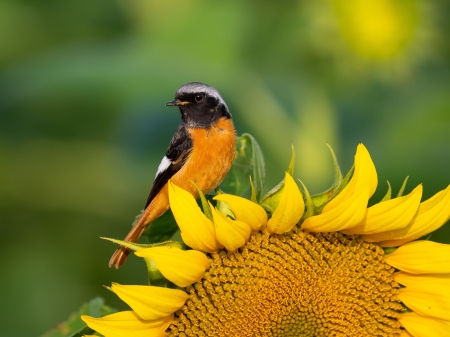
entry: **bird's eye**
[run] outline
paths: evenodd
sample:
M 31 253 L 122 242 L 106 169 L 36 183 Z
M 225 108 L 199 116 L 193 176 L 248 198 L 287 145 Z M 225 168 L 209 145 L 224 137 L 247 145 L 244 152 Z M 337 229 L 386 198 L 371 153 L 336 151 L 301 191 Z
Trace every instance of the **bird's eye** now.
M 198 102 L 202 101 L 204 96 L 203 94 L 196 94 L 195 97 L 195 101 Z

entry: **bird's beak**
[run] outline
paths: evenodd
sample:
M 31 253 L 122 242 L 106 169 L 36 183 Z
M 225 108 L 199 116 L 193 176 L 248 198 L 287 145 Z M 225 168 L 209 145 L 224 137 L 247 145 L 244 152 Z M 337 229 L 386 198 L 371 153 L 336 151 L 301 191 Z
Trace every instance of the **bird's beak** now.
M 166 102 L 166 106 L 181 106 L 191 103 L 187 101 L 181 101 L 177 99 L 174 100 L 167 103 Z

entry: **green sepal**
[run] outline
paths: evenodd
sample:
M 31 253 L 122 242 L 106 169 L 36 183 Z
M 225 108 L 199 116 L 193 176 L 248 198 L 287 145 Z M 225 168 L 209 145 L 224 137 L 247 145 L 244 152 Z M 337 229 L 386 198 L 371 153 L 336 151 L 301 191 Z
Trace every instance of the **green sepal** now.
M 157 266 L 150 258 L 144 258 L 147 267 L 149 283 L 150 285 L 168 287 L 173 288 L 177 287 L 173 283 L 169 281 L 162 275 Z M 170 240 L 165 242 L 148 244 L 143 244 L 133 243 L 115 239 L 102 237 L 102 239 L 107 240 L 120 245 L 128 248 L 134 251 L 137 251 L 146 248 L 156 247 L 163 246 L 168 246 L 175 247 L 180 249 L 184 249 L 184 245 L 179 242 Z
M 100 297 L 97 297 L 82 305 L 82 307 L 76 312 L 71 314 L 68 319 L 64 322 L 59 324 L 53 329 L 40 336 L 43 337 L 81 337 L 85 335 L 91 335 L 95 332 L 86 325 L 80 318 L 81 315 L 88 315 L 97 318 L 117 312 L 118 311 L 109 307 L 104 304 L 104 299 Z
M 392 190 L 389 181 L 387 181 L 388 186 L 388 190 L 386 194 L 380 201 L 381 202 L 383 202 L 391 199 Z
M 398 249 L 397 247 L 385 247 L 387 248 L 383 248 L 384 252 L 384 255 L 387 255 L 392 253 Z
M 284 177 L 283 180 L 268 192 L 261 200 L 260 205 L 267 211 L 272 214 L 278 206 L 281 198 L 282 193 L 285 183 Z M 287 171 L 291 176 L 293 176 L 295 160 L 295 150 L 292 144 L 291 159 Z
M 163 276 L 155 262 L 149 258 L 143 258 L 146 264 L 148 273 L 148 281 L 149 285 L 162 287 L 173 288 L 177 288 L 177 286 L 168 280 Z
M 256 199 L 259 200 L 261 196 L 261 192 L 264 184 L 265 176 L 265 167 L 264 158 L 260 146 L 250 134 L 244 134 L 237 138 L 236 149 L 236 156 L 230 171 L 219 187 L 227 193 L 228 193 L 249 198 L 251 194 L 251 186 L 247 177 L 251 176 L 255 191 Z
M 397 197 L 401 197 L 403 194 L 406 187 L 406 185 L 409 179 L 409 176 L 407 176 L 404 181 L 397 195 Z
M 100 237 L 101 239 L 113 242 L 120 245 L 130 249 L 134 251 L 137 251 L 142 249 L 151 247 L 154 244 L 141 244 L 125 241 L 115 239 L 111 238 L 104 237 Z
M 299 181 L 303 188 L 303 193 L 305 197 L 305 201 L 306 211 L 303 215 L 301 221 L 305 220 L 305 219 L 317 214 L 315 205 L 312 199 L 308 190 L 304 184 L 300 179 Z
M 335 195 L 333 197 L 341 192 L 348 184 L 354 172 L 354 170 L 355 166 L 353 164 L 352 166 L 346 175 L 343 179 L 341 183 L 341 184 L 336 191 Z
M 199 196 L 201 201 L 203 212 L 208 219 L 212 221 L 213 221 L 212 211 L 211 210 L 207 200 L 205 197 L 205 196 L 201 189 L 192 181 L 191 182 L 197 189 L 199 193 Z
M 278 184 L 264 196 L 260 204 L 269 214 L 273 214 L 279 203 L 281 198 L 281 193 L 282 189 L 284 186 L 284 179 Z
M 295 156 L 296 158 L 294 146 L 291 142 L 291 158 L 287 171 L 293 178 L 294 173 L 295 159 Z
M 216 209 L 224 215 L 227 216 L 232 219 L 235 220 L 235 216 L 230 207 L 226 202 L 218 200 L 215 200 L 216 204 Z M 215 191 L 216 195 L 224 194 L 223 193 L 223 191 L 219 189 L 221 188 L 216 188 Z M 210 220 L 213 221 L 213 219 Z
M 103 285 L 104 288 L 114 293 L 111 287 L 109 286 Z
M 172 288 L 177 288 L 177 286 L 168 280 L 163 276 L 155 262 L 149 258 L 143 258 L 147 266 L 148 278 L 149 285 L 156 286 Z M 186 247 L 182 243 L 175 241 L 168 241 L 163 243 L 147 245 L 151 247 L 164 246 L 168 246 L 175 247 L 180 249 L 184 249 Z M 150 247 L 145 247 L 148 248 Z
M 333 161 L 335 175 L 333 184 L 329 189 L 321 193 L 312 196 L 312 200 L 316 208 L 316 212 L 320 212 L 327 203 L 341 191 L 347 185 L 353 171 L 354 167 L 353 165 L 345 177 L 343 178 L 335 153 L 331 146 L 327 144 L 331 154 Z
M 162 246 L 172 246 L 178 248 L 183 249 L 184 247 L 181 243 L 176 241 L 170 240 L 164 242 L 147 244 L 141 244 L 120 240 L 111 238 L 101 237 L 101 239 L 113 242 L 120 245 L 128 248 L 134 251 L 137 251 L 142 249 L 147 248 Z

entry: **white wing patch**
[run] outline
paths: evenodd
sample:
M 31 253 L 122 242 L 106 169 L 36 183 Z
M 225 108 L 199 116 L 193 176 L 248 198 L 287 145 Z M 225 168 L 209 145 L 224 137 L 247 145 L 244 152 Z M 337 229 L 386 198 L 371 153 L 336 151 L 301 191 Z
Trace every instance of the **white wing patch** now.
M 157 172 L 155 176 L 155 178 L 161 173 L 165 171 L 171 164 L 172 163 L 170 159 L 169 159 L 165 156 L 164 156 L 158 168 Z

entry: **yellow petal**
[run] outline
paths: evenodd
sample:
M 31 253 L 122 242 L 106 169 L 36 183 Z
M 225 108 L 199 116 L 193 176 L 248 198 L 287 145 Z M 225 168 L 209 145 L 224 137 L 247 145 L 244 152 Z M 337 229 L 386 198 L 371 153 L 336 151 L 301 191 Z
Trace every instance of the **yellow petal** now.
M 173 314 L 162 319 L 153 321 L 148 321 L 142 320 L 134 311 L 124 311 L 98 318 L 94 318 L 86 315 L 82 315 L 81 318 L 90 328 L 108 337 L 127 337 L 131 336 L 136 337 L 163 337 L 168 335 L 164 332 L 173 320 Z
M 416 214 L 419 207 L 422 194 L 422 185 L 419 185 L 408 195 L 379 203 L 367 209 L 365 216 L 362 222 L 356 226 L 342 232 L 346 234 L 370 234 L 382 232 L 389 230 L 394 230 L 403 228 L 407 226 Z
M 366 213 L 366 208 L 368 200 L 369 191 L 368 187 L 358 193 L 356 193 L 343 200 L 340 204 L 326 212 L 319 215 L 310 217 L 305 220 L 302 225 L 302 229 L 305 230 L 315 232 L 326 232 L 337 231 L 352 227 L 361 222 Z
M 180 290 L 152 286 L 130 285 L 123 285 L 112 283 L 111 290 L 115 293 L 125 302 L 144 320 L 158 320 L 170 315 L 182 307 L 190 295 Z
M 400 333 L 399 337 L 415 337 L 411 335 L 408 331 L 404 330 L 403 329 Z
M 259 205 L 247 199 L 229 194 L 218 194 L 213 199 L 227 203 L 230 207 L 237 220 L 242 221 L 248 224 L 251 228 L 253 232 L 256 232 L 264 229 L 267 223 L 267 214 L 263 208 Z
M 355 157 L 355 168 L 354 173 L 350 181 L 346 187 L 324 207 L 321 214 L 306 219 L 302 225 L 302 229 L 310 231 L 321 232 L 346 230 L 356 226 L 362 222 L 366 213 L 366 209 L 369 198 L 375 192 L 378 181 L 376 170 L 370 155 L 364 145 L 359 143 Z
M 169 200 L 172 211 L 176 221 L 180 229 L 183 241 L 190 247 L 205 252 L 215 252 L 223 247 L 217 242 L 213 223 L 202 213 L 194 198 L 190 193 L 175 185 L 169 180 L 168 184 Z
M 447 282 L 443 282 L 439 280 L 432 280 L 430 281 L 425 281 L 422 283 L 413 283 L 401 289 L 398 296 L 401 301 L 410 309 L 423 316 L 441 319 L 450 319 L 450 284 Z
M 394 230 L 373 234 L 363 235 L 363 240 L 371 242 L 380 242 L 380 245 L 386 247 L 392 247 L 399 246 L 423 236 L 441 227 L 448 219 L 450 215 L 450 184 L 445 190 L 441 191 L 429 199 L 421 203 L 415 216 L 407 226 L 401 229 Z
M 450 336 L 450 321 L 437 319 L 426 317 L 421 316 L 413 312 L 409 312 L 411 313 L 401 314 L 398 319 L 400 323 L 404 326 L 411 335 L 415 337 L 443 337 Z
M 403 272 L 399 272 L 394 275 L 395 281 L 404 286 L 418 286 L 428 284 L 432 284 L 436 283 L 445 285 L 450 286 L 450 274 L 411 274 Z
M 285 183 L 281 197 L 280 202 L 271 217 L 268 221 L 267 225 L 269 233 L 281 234 L 289 231 L 298 223 L 302 216 L 304 211 L 304 201 L 301 193 L 297 185 L 294 180 L 287 171 L 285 174 Z
M 139 257 L 149 258 L 155 262 L 163 276 L 170 281 L 180 287 L 186 287 L 198 281 L 203 277 L 206 270 L 210 267 L 210 263 L 205 254 L 199 251 L 193 250 L 188 251 L 169 246 L 162 246 L 156 247 L 142 249 L 134 253 Z
M 429 241 L 422 240 L 412 242 L 400 247 L 390 254 L 384 257 L 385 262 L 399 270 L 414 274 L 425 274 L 450 273 L 450 245 L 437 243 Z
M 376 170 L 369 153 L 363 144 L 358 144 L 355 159 L 355 168 L 354 173 L 350 181 L 346 187 L 324 207 L 322 214 L 327 212 L 337 207 L 347 199 L 351 197 L 355 194 L 359 194 L 363 190 L 368 189 L 368 200 L 374 193 L 378 183 L 378 179 Z
M 251 232 L 251 227 L 247 224 L 241 221 L 231 219 L 227 217 L 221 213 L 215 208 L 210 204 L 214 222 L 218 242 L 220 242 L 227 250 L 231 251 L 235 251 L 246 243 L 249 239 Z

